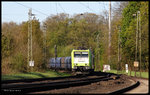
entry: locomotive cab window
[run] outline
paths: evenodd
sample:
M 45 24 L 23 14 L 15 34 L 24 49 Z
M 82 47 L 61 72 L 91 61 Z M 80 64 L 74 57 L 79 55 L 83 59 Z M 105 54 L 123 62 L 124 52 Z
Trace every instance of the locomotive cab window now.
M 74 52 L 74 57 L 88 57 L 88 52 Z
M 82 52 L 81 58 L 82 57 L 88 57 L 88 52 Z
M 74 52 L 74 57 L 80 57 L 81 56 L 81 52 Z
M 74 54 L 74 57 L 80 57 L 82 55 L 80 54 Z

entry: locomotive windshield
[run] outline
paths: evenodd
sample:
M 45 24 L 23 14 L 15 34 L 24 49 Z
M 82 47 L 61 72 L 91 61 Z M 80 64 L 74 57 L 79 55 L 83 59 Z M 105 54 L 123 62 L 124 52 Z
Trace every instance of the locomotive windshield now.
M 74 57 L 88 57 L 88 52 L 74 52 Z
M 74 63 L 89 63 L 88 52 L 74 52 Z

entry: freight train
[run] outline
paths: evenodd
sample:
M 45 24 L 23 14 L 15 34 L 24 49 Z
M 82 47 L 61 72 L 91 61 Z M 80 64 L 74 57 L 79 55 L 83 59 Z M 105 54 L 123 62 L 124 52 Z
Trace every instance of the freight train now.
M 77 72 L 75 71 L 87 72 L 94 71 L 94 60 L 93 62 L 94 57 L 90 50 L 89 49 L 85 50 L 77 50 L 73 49 L 71 53 L 71 56 L 69 57 L 62 57 L 52 58 L 50 59 L 48 64 L 51 69 L 55 69 L 68 70 L 73 71 Z

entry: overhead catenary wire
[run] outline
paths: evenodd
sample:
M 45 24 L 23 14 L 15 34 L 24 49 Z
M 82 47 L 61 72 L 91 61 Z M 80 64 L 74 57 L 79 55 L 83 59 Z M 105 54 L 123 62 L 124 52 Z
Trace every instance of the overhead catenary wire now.
M 87 6 L 84 4 L 79 2 L 79 3 L 87 8 L 93 12 L 97 13 L 95 11 L 88 6 Z
M 33 10 L 40 13 L 47 16 L 50 16 L 46 14 L 33 8 L 31 9 Z M 27 8 L 32 8 L 30 7 L 29 7 L 20 3 L 16 2 L 18 4 Z
M 14 20 L 4 17 L 1 18 L 12 21 Z
M 18 16 L 23 15 L 25 14 L 1 14 L 4 15 L 13 15 Z
M 103 10 L 107 12 L 109 11 L 107 7 L 106 9 L 106 5 L 108 8 L 109 5 L 103 2 L 101 3 L 99 2 L 100 7 L 102 3 L 103 7 Z
M 18 4 L 27 8 L 32 8 L 27 6 L 26 6 L 20 3 L 16 2 Z
M 93 12 L 97 13 L 95 11 L 89 7 L 89 3 L 87 7 L 85 4 L 79 2 L 79 3 L 87 8 Z M 50 16 L 40 11 L 33 8 L 31 9 L 43 15 L 48 16 Z M 62 6 L 60 5 L 62 4 L 57 3 L 59 4 L 55 3 L 56 5 L 56 11 L 58 15 L 57 5 L 59 5 L 62 10 L 66 13 Z M 30 7 L 25 5 L 17 2 L 15 0 L 16 3 L 26 8 L 32 8 Z
M 60 7 L 64 12 L 65 13 L 66 13 L 64 9 L 63 8 L 59 2 L 58 4 Z
M 80 2 L 78 2 L 89 10 L 95 13 L 98 13 L 96 11 L 90 8 L 90 5 L 88 1 L 87 5 L 84 3 Z M 55 3 L 56 5 L 56 11 L 58 15 L 58 6 L 62 9 L 60 10 L 64 10 L 62 11 L 66 13 L 66 9 L 65 11 L 61 3 L 57 2 Z M 43 12 L 38 10 L 39 9 L 32 8 L 32 10 L 37 12 L 41 14 L 39 15 L 50 16 L 49 12 L 48 14 L 44 13 Z M 30 7 L 31 9 L 31 7 L 22 3 L 15 1 L 15 3 L 29 9 Z M 104 8 L 106 7 L 106 4 L 103 5 L 105 5 Z M 51 7 L 50 5 L 49 7 Z M 99 3 L 99 2 L 98 1 L 98 3 Z M 103 3 L 103 2 L 102 1 L 102 3 Z M 20 15 L 21 15 L 21 14 L 20 13 Z
M 109 6 L 109 5 L 103 2 L 104 8 L 105 10 L 109 10 L 105 7 L 108 6 Z
M 103 5 L 103 9 L 105 9 L 106 10 L 104 2 L 100 3 L 102 2 L 99 2 L 99 6 Z

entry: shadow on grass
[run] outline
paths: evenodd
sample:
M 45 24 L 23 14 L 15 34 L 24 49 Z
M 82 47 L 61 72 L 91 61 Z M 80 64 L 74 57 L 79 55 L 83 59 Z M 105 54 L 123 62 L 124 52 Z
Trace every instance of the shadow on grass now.
M 4 75 L 2 76 L 2 80 L 7 80 L 20 79 L 29 79 L 38 78 L 36 77 L 41 78 L 48 78 L 42 74 L 38 73 L 33 72 L 35 73 L 30 72 L 28 73 L 24 73 L 21 75 Z M 25 74 L 27 75 L 24 75 Z M 35 77 L 35 75 L 36 75 L 36 76 Z
M 63 74 L 58 72 L 57 70 L 56 73 L 58 76 L 63 76 Z
M 27 73 L 23 73 L 19 75 L 4 75 L 2 76 L 2 80 L 8 80 L 21 79 L 27 79 L 40 78 L 46 78 L 50 77 L 50 76 L 39 73 L 35 72 L 25 72 Z M 56 76 L 61 77 L 62 76 L 66 76 L 66 74 L 65 73 L 61 73 L 57 71 L 53 72 L 52 71 L 51 74 L 53 73 L 54 75 L 52 76 L 54 77 L 55 74 L 55 78 Z
M 46 78 L 48 77 L 42 74 L 38 73 L 33 72 L 35 73 L 31 72 L 26 73 L 24 74 L 29 74 L 38 76 L 42 78 Z
M 24 79 L 31 78 L 33 77 L 29 77 L 25 76 L 27 77 L 16 75 L 5 75 L 7 76 L 3 76 L 2 80 L 7 80 L 20 79 Z
M 56 74 L 59 76 L 66 76 L 67 74 L 56 71 Z

